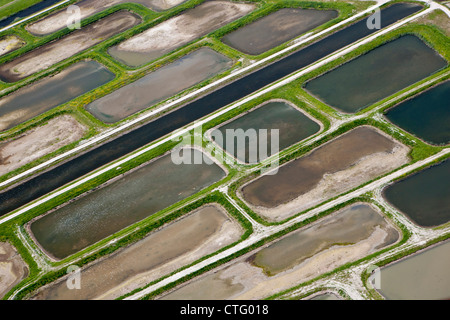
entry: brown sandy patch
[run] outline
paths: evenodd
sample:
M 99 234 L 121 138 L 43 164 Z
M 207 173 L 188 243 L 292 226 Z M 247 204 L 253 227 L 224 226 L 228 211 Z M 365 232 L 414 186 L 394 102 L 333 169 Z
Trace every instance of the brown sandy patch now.
M 438 27 L 440 29 L 448 36 L 450 36 L 450 18 L 441 10 L 436 10 L 432 12 L 413 21 L 413 23 L 416 23 L 430 25 L 434 25 Z
M 344 134 L 307 154 L 280 167 L 277 174 L 262 176 L 246 184 L 239 189 L 238 194 L 250 208 L 263 217 L 271 221 L 280 221 L 351 189 L 409 162 L 408 152 L 409 148 L 394 140 L 377 129 L 363 125 Z
M 55 151 L 64 146 L 81 139 L 86 132 L 86 128 L 72 117 L 68 115 L 63 115 L 50 120 L 43 126 L 31 129 L 24 134 L 8 142 L 0 143 L 0 176 L 4 175 L 31 162 Z
M 137 55 L 142 55 L 141 61 L 150 61 L 172 51 L 225 25 L 247 14 L 255 9 L 255 5 L 251 4 L 238 3 L 229 1 L 209 1 L 203 3 L 196 7 L 188 10 L 177 16 L 167 20 L 121 43 L 117 46 L 111 48 L 109 52 L 116 58 L 121 60 L 127 64 L 126 57 L 127 53 L 133 55 L 135 60 Z
M 0 57 L 23 46 L 25 43 L 23 40 L 15 36 L 5 36 L 0 38 Z
M 237 222 L 228 216 L 224 209 L 218 205 L 214 204 L 201 207 L 190 214 L 151 234 L 145 238 L 85 268 L 81 272 L 82 290 L 66 290 L 65 278 L 40 290 L 34 299 L 113 299 L 142 286 L 198 259 L 238 240 L 242 234 L 243 230 Z
M 169 9 L 178 5 L 187 0 L 85 0 L 77 3 L 76 4 L 80 10 L 80 18 L 84 19 L 118 4 L 125 3 L 139 3 L 151 9 L 160 11 Z M 64 28 L 67 26 L 67 22 L 71 17 L 72 13 L 65 8 L 33 23 L 29 24 L 26 28 L 29 32 L 35 35 L 40 36 L 48 35 Z
M 88 104 L 85 108 L 90 112 L 98 119 L 106 123 L 114 123 L 175 95 L 186 89 L 228 69 L 232 67 L 232 60 L 213 50 L 207 47 L 203 47 L 194 51 L 183 57 L 150 73 L 137 81 L 122 87 L 107 95 Z
M 8 82 L 14 82 L 25 78 L 33 74 L 49 67 L 89 48 L 140 23 L 141 19 L 137 16 L 127 11 L 120 11 L 106 17 L 83 28 L 75 31 L 64 37 L 29 52 L 7 63 L 0 66 L 0 80 Z
M 28 272 L 28 268 L 14 247 L 8 243 L 4 242 L 0 242 L 0 298 L 6 294 L 16 285 L 23 279 L 27 276 Z

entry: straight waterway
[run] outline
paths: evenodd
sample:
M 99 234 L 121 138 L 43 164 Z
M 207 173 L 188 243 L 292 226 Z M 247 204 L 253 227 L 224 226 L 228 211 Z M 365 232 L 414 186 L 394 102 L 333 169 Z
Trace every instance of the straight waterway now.
M 141 147 L 215 111 L 260 89 L 324 57 L 379 30 L 367 28 L 366 19 L 363 19 L 304 48 L 278 61 L 239 79 L 211 93 L 136 129 L 37 176 L 0 194 L 0 215 L 4 215 L 82 176 Z M 380 27 L 384 28 L 422 9 L 422 5 L 406 3 L 396 3 L 381 10 L 382 20 Z

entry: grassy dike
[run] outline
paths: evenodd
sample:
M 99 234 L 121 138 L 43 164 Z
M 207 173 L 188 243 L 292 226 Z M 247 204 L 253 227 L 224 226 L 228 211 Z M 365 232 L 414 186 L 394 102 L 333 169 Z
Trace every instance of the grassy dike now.
M 43 1 L 44 0 L 34 0 L 20 1 L 18 2 L 14 0 L 1 0 L 0 3 L 1 10 L 0 15 L 0 21 L 29 7 Z
M 391 263 L 399 260 L 414 254 L 421 250 L 425 249 L 440 242 L 444 242 L 450 238 L 450 234 L 447 234 L 428 241 L 425 244 L 408 249 L 390 257 L 378 263 L 377 262 L 377 267 L 381 268 Z M 371 274 L 367 269 L 361 275 L 361 279 L 363 283 L 365 288 L 372 299 L 379 300 L 384 299 L 382 295 L 375 289 L 368 285 L 368 281 Z
M 141 227 L 133 227 L 131 232 L 117 241 L 113 245 L 102 248 L 94 254 L 83 258 L 76 262 L 79 268 L 98 259 L 114 252 L 119 249 L 130 245 L 146 237 L 149 233 L 159 229 L 169 222 L 173 222 L 198 208 L 207 204 L 218 204 L 224 207 L 229 214 L 244 228 L 244 232 L 240 240 L 200 259 L 187 266 L 173 272 L 175 273 L 197 263 L 229 248 L 235 245 L 248 237 L 252 232 L 252 226 L 225 198 L 222 194 L 216 191 L 212 193 L 205 195 L 181 208 L 171 212 L 163 218 L 150 223 L 143 224 Z M 47 273 L 23 289 L 15 298 L 17 299 L 24 298 L 40 287 L 66 275 L 66 266 L 51 272 Z
M 47 261 L 54 270 L 43 274 L 29 251 L 18 237 L 17 230 L 23 230 L 25 224 L 32 219 L 65 202 L 75 198 L 90 190 L 97 188 L 104 183 L 170 150 L 176 145 L 172 142 L 163 145 L 122 165 L 120 170 L 112 170 L 89 182 L 30 211 L 7 224 L 0 227 L 0 241 L 10 241 L 18 250 L 30 268 L 30 276 L 15 288 L 24 287 L 15 298 L 22 298 L 37 288 L 65 275 L 65 266 L 69 263 L 75 263 L 80 266 L 84 265 L 145 237 L 148 233 L 206 203 L 216 202 L 225 206 L 228 212 L 244 225 L 247 231 L 243 239 L 251 233 L 250 225 L 226 199 L 218 192 L 210 193 L 214 188 L 230 181 L 239 176 L 244 176 L 243 180 L 233 183 L 230 192 L 233 198 L 243 205 L 235 195 L 235 188 L 244 180 L 258 176 L 252 172 L 250 176 L 246 172 L 253 167 L 229 168 L 231 174 L 220 182 L 203 191 L 153 215 L 146 219 L 68 258 L 56 263 Z M 252 15 L 227 26 L 214 33 L 141 68 L 132 73 L 117 62 L 111 60 L 105 53 L 108 47 L 144 30 L 144 24 L 148 23 L 147 28 L 156 22 L 150 18 L 145 23 L 111 39 L 81 54 L 40 73 L 31 79 L 26 79 L 18 84 L 0 87 L 14 90 L 47 75 L 56 73 L 77 61 L 85 59 L 94 59 L 106 65 L 118 77 L 110 83 L 11 130 L 9 138 L 41 124 L 47 120 L 64 112 L 71 112 L 90 125 L 89 135 L 92 136 L 106 127 L 84 110 L 84 105 L 95 99 L 136 80 L 162 65 L 173 61 L 199 47 L 206 45 L 235 59 L 244 56 L 224 45 L 219 40 L 224 34 L 257 18 L 256 10 Z M 207 130 L 252 108 L 267 100 L 278 98 L 289 100 L 323 123 L 325 132 L 330 128 L 330 118 L 336 116 L 335 111 L 329 107 L 316 101 L 311 105 L 307 99 L 311 100 L 301 88 L 301 84 L 310 77 L 322 73 L 318 71 L 273 91 L 246 104 L 207 124 L 203 130 Z M 312 137 L 282 152 L 282 163 L 299 157 L 337 136 L 359 125 L 369 124 L 379 128 L 412 148 L 411 156 L 413 162 L 427 157 L 440 151 L 441 147 L 427 145 L 414 137 L 397 129 L 393 130 L 390 124 L 367 117 L 348 123 L 310 145 L 304 146 Z M 282 235 L 299 228 L 354 202 L 361 201 L 373 201 L 368 197 L 359 197 L 345 203 L 289 228 L 258 243 L 180 280 L 171 287 L 274 240 Z M 27 35 L 27 50 L 23 48 L 6 56 L 9 60 L 33 48 L 32 40 L 38 46 L 58 38 L 54 35 L 40 39 Z M 173 16 L 192 5 L 202 1 L 195 1 L 161 14 L 151 13 L 160 22 Z M 384 43 L 377 40 L 372 43 L 355 52 L 336 62 L 335 66 Z M 424 31 L 431 43 L 442 40 L 439 30 L 427 26 L 428 33 Z M 274 10 L 273 1 L 261 1 L 262 5 L 261 10 Z M 107 14 L 103 12 L 83 21 L 83 25 L 92 22 Z M 142 14 L 150 10 L 133 4 L 133 11 Z M 122 8 L 131 9 L 127 3 L 110 9 L 109 14 Z M 247 212 L 256 220 L 265 224 L 263 220 L 246 208 Z M 283 1 L 285 6 L 304 3 L 299 1 Z M 443 50 L 448 53 L 448 38 L 445 38 Z M 21 30 L 13 30 L 17 34 L 26 35 L 22 25 Z M 108 242 L 116 238 L 120 239 L 113 245 L 107 246 Z M 325 71 L 334 66 L 329 64 L 319 70 Z M 196 87 L 198 88 L 213 80 L 208 80 Z M 375 105 L 368 108 L 363 112 L 376 108 Z M 164 289 L 162 289 L 148 297 L 153 297 Z M 68 31 L 60 30 L 61 37 Z M 71 149 L 71 144 L 63 150 Z M 408 235 L 404 229 L 404 239 Z M 27 243 L 33 245 L 29 237 Z M 345 264 L 340 270 L 349 267 Z M 63 151 L 58 150 L 53 156 Z M 273 51 L 280 50 L 283 45 Z M 225 75 L 218 75 L 217 79 Z

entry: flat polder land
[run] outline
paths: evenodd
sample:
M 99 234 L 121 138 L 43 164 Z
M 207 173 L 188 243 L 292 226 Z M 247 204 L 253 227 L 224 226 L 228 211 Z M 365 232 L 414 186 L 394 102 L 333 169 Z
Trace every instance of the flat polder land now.
M 373 2 L 272 0 L 259 1 L 219 0 L 82 0 L 69 3 L 78 6 L 83 25 L 80 30 L 67 30 L 68 3 L 0 33 L 0 240 L 0 296 L 6 299 L 58 300 L 123 299 L 303 299 L 332 297 L 336 299 L 394 299 L 423 298 L 444 299 L 448 296 L 448 239 L 450 235 L 449 198 L 449 141 L 448 102 L 450 43 L 448 30 L 450 11 L 436 2 L 389 2 L 381 6 L 381 29 L 393 27 L 383 35 L 367 27 L 367 15 L 353 16 L 369 8 Z M 81 290 L 69 290 L 67 266 L 80 265 Z M 229 148 L 227 131 L 255 131 Z M 381 289 L 373 289 L 369 284 L 377 274 L 372 267 L 380 267 Z M 270 153 L 251 160 L 249 155 L 267 149 Z M 277 132 L 279 149 L 271 152 Z

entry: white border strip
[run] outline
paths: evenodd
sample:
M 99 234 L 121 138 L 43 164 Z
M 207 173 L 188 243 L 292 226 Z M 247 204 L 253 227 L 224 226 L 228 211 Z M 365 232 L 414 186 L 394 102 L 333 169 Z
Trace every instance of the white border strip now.
M 4 31 L 8 30 L 20 24 L 33 18 L 51 10 L 60 6 L 72 0 L 64 0 L 64 1 L 57 3 L 32 15 L 20 20 L 0 29 L 0 33 Z M 27 8 L 23 9 L 26 10 Z

